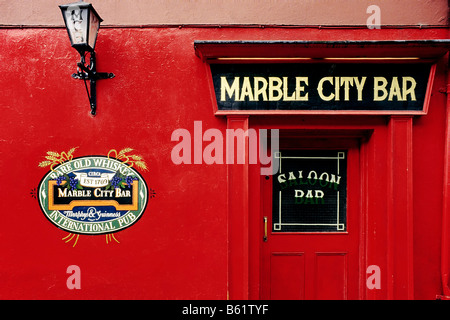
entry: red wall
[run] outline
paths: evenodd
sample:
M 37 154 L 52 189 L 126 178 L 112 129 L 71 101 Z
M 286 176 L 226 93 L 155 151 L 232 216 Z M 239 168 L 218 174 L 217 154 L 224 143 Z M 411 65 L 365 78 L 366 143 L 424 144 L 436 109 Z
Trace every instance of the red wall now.
M 100 31 L 96 50 L 99 72 L 115 72 L 115 79 L 98 81 L 98 102 L 97 117 L 91 117 L 83 82 L 69 77 L 75 71 L 79 56 L 70 46 L 66 31 L 60 28 L 0 29 L 0 106 L 1 114 L 0 145 L 1 195 L 0 252 L 0 299 L 138 299 L 227 299 L 227 169 L 225 165 L 174 165 L 171 160 L 171 150 L 176 143 L 171 141 L 172 130 L 183 128 L 193 131 L 194 120 L 203 120 L 203 130 L 210 128 L 226 129 L 226 119 L 214 116 L 204 63 L 194 55 L 193 40 L 271 40 L 420 39 L 447 38 L 447 29 L 395 29 L 371 30 L 364 29 L 250 28 L 104 28 Z M 53 226 L 42 214 L 38 202 L 31 194 L 48 170 L 37 167 L 48 151 L 66 151 L 76 146 L 75 156 L 106 155 L 109 150 L 131 147 L 147 161 L 149 172 L 141 172 L 149 188 L 156 190 L 156 198 L 150 199 L 146 212 L 134 226 L 116 234 L 120 243 L 106 244 L 105 236 L 80 236 L 76 247 L 61 240 L 68 233 Z M 445 87 L 445 67 L 442 62 L 438 67 L 428 116 L 414 118 L 413 160 L 414 166 L 414 283 L 415 299 L 433 299 L 441 293 L 440 272 L 440 247 L 445 116 L 445 95 L 438 90 Z M 78 265 L 81 269 L 81 290 L 69 290 L 66 286 L 68 265 Z M 383 247 L 367 248 L 382 254 Z M 375 298 L 387 298 L 383 289 Z M 376 187 L 384 188 L 383 183 L 373 182 Z M 386 244 L 383 233 L 379 243 Z
M 413 123 L 414 127 L 413 135 L 413 164 L 414 176 L 413 180 L 414 188 L 414 236 L 415 297 L 419 299 L 433 299 L 434 292 L 440 292 L 440 262 L 442 215 L 442 192 L 443 188 L 445 143 L 447 143 L 445 135 L 445 123 L 448 119 L 445 112 L 446 106 L 446 95 L 442 93 L 442 88 L 446 88 L 445 64 L 442 60 L 439 65 L 440 71 L 436 75 L 432 93 L 432 102 L 428 115 L 424 117 L 415 118 Z

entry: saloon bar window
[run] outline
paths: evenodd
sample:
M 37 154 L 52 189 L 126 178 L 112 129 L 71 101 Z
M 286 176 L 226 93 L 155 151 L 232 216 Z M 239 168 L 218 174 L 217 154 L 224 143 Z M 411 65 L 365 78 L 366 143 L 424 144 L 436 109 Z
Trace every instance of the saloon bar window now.
M 343 232 L 347 231 L 346 212 L 347 184 L 347 168 L 346 151 L 326 150 L 283 150 L 276 153 L 275 157 L 279 162 L 279 171 L 273 178 L 273 232 Z

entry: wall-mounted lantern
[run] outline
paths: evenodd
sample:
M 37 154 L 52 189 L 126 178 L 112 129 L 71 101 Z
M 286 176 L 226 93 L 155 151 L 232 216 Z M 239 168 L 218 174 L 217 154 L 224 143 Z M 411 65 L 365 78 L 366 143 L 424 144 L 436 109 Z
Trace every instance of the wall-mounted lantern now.
M 81 61 L 77 63 L 77 73 L 72 74 L 72 78 L 85 80 L 84 81 L 90 104 L 92 116 L 96 114 L 96 82 L 97 80 L 114 78 L 115 74 L 111 73 L 97 72 L 96 69 L 95 46 L 98 32 L 100 27 L 100 23 L 103 21 L 91 4 L 82 1 L 78 2 L 59 6 L 61 10 L 72 47 L 80 53 Z M 87 86 L 86 80 L 90 80 L 90 93 Z M 89 53 L 89 62 L 86 64 L 86 57 Z

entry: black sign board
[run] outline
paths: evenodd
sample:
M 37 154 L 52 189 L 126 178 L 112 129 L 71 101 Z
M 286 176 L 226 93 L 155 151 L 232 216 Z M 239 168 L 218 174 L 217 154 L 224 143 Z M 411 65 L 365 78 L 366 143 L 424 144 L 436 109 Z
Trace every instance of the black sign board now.
M 414 64 L 345 63 L 340 64 L 330 63 L 291 63 L 271 64 L 211 64 L 211 69 L 218 110 L 317 110 L 396 111 L 422 111 L 424 106 L 428 80 L 431 68 L 431 64 L 419 63 Z
M 273 232 L 345 232 L 347 228 L 346 212 L 347 204 L 347 152 L 331 150 L 283 150 L 274 154 L 279 163 L 279 171 L 273 178 Z

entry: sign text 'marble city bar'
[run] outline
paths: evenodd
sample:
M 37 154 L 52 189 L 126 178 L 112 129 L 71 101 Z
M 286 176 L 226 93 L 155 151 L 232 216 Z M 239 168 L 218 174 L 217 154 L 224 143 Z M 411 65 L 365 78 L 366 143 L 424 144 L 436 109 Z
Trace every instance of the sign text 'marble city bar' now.
M 329 63 L 301 64 L 286 64 L 212 64 L 211 68 L 216 99 L 219 110 L 371 110 L 422 111 L 424 102 L 431 65 L 419 63 L 413 64 L 359 64 L 353 63 L 333 64 Z

